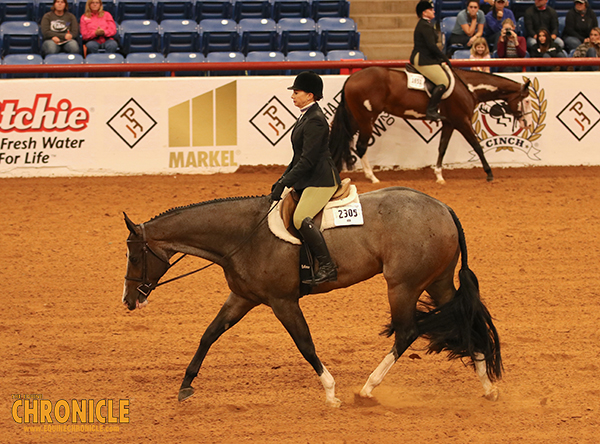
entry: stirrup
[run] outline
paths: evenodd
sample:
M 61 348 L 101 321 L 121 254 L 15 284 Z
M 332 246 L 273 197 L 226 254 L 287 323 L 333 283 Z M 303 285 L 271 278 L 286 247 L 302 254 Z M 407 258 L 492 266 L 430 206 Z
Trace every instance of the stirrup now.
M 445 121 L 446 119 L 446 117 L 438 113 L 440 112 L 437 111 L 432 112 L 434 113 L 428 112 L 427 111 L 424 120 L 435 121 Z
M 303 280 L 302 283 L 309 285 L 319 285 L 326 282 L 337 281 L 337 270 L 336 266 L 332 263 L 328 263 L 318 269 L 316 273 L 312 278 Z

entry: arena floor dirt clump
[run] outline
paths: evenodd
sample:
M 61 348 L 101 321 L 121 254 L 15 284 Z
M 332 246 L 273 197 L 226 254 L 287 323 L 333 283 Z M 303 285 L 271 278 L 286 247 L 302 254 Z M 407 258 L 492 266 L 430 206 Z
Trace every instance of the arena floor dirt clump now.
M 222 197 L 266 194 L 284 168 L 264 166 L 224 175 L 131 176 L 86 178 L 1 178 L 0 215 L 1 304 L 0 321 L 2 441 L 19 443 L 58 442 L 332 443 L 417 442 L 454 443 L 597 443 L 600 426 L 600 328 L 599 293 L 597 289 L 600 228 L 600 167 L 494 168 L 496 180 L 488 184 L 481 169 L 445 170 L 446 186 L 436 185 L 432 170 L 378 172 L 381 184 L 371 184 L 359 173 L 346 173 L 362 192 L 390 186 L 406 186 L 423 191 L 450 205 L 460 218 L 466 234 L 470 266 L 479 278 L 481 293 L 501 336 L 505 373 L 498 402 L 486 401 L 476 374 L 460 361 L 447 361 L 444 355 L 426 355 L 422 339 L 402 356 L 368 402 L 355 396 L 392 345 L 392 340 L 378 335 L 389 318 L 385 284 L 381 276 L 347 289 L 303 298 L 301 302 L 319 355 L 336 380 L 337 395 L 343 403 L 340 409 L 327 408 L 321 383 L 267 306 L 256 308 L 212 347 L 194 384 L 196 395 L 182 403 L 177 401 L 178 387 L 203 333 L 229 293 L 221 270 L 216 266 L 153 291 L 146 309 L 129 312 L 121 305 L 127 236 L 122 211 L 140 223 L 170 208 Z M 49 400 L 129 400 L 129 423 L 118 424 L 118 430 L 61 431 L 33 430 L 12 420 L 12 405 L 19 395 L 39 394 Z M 190 257 L 167 274 L 189 271 L 207 262 Z

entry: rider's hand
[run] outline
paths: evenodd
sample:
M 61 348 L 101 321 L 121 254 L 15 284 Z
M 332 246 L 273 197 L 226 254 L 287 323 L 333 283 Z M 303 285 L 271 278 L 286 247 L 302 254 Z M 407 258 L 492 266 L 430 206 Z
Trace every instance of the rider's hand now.
M 277 201 L 281 200 L 281 196 L 285 188 L 285 186 L 281 181 L 277 181 L 272 187 L 271 198 L 272 201 Z

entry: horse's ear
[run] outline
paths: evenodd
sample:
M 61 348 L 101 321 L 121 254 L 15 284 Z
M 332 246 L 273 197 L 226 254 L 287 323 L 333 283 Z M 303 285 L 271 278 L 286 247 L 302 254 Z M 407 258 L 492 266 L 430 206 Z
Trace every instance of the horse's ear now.
M 522 87 L 522 91 L 528 93 L 530 87 L 531 81 L 529 78 L 527 78 L 525 83 Z
M 133 235 L 137 235 L 138 233 L 136 230 L 136 224 L 132 222 L 125 212 L 123 212 L 126 225 L 129 230 Z

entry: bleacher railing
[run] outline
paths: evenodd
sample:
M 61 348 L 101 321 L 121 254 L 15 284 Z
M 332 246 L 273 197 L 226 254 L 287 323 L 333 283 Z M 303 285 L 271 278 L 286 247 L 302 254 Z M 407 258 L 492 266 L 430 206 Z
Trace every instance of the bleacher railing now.
M 340 69 L 344 73 L 372 66 L 380 66 L 390 68 L 402 68 L 409 63 L 409 60 L 345 60 L 341 61 L 264 62 L 192 63 L 98 64 L 64 65 L 0 65 L 0 74 L 19 73 L 37 73 L 48 74 L 71 73 L 116 72 L 168 72 L 172 73 L 186 71 L 222 71 L 241 70 L 245 71 L 278 70 L 295 70 L 314 69 L 323 70 Z M 600 58 L 520 58 L 516 59 L 493 59 L 485 60 L 455 59 L 451 61 L 453 67 L 466 68 L 476 66 L 503 67 L 522 67 L 524 71 L 530 67 L 537 67 L 600 66 Z

